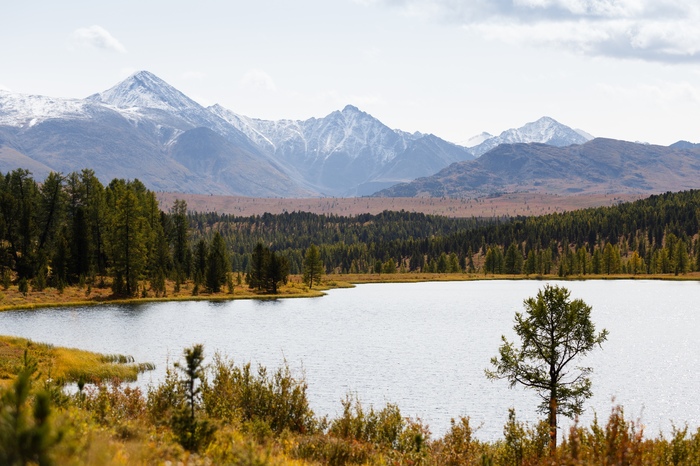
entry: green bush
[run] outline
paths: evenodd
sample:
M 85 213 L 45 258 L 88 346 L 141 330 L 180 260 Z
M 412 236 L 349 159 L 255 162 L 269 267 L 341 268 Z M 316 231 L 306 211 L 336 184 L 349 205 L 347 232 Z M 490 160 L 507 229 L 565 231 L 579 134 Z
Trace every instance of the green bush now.
M 318 424 L 310 407 L 306 393 L 307 387 L 306 381 L 294 378 L 287 364 L 269 375 L 266 368 L 259 366 L 257 372 L 252 371 L 250 362 L 240 367 L 218 356 L 214 357 L 212 382 L 206 381 L 203 385 L 202 396 L 205 410 L 209 416 L 230 423 L 234 422 L 249 423 L 253 421 L 266 423 L 272 432 L 279 434 L 286 430 L 297 433 L 306 433 L 318 430 Z

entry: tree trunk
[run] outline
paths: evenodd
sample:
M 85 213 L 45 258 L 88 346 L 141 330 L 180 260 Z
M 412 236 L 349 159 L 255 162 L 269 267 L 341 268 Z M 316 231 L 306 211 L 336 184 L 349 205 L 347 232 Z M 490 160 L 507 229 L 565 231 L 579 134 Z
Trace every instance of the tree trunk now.
M 550 439 L 550 454 L 552 455 L 555 453 L 557 445 L 557 401 L 556 396 L 552 395 L 550 399 L 549 408 L 549 417 Z

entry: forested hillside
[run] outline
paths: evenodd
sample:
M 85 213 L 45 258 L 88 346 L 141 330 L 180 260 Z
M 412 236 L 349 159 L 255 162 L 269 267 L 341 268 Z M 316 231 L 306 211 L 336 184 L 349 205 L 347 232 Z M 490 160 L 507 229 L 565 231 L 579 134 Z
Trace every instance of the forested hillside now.
M 221 231 L 232 254 L 234 270 L 246 271 L 253 246 L 260 241 L 288 257 L 291 273 L 300 273 L 303 252 L 311 244 L 318 245 L 327 272 L 352 273 L 407 271 L 527 274 L 548 274 L 571 275 L 628 273 L 632 274 L 681 273 L 700 269 L 700 249 L 697 239 L 699 229 L 700 190 L 651 196 L 647 199 L 618 205 L 543 216 L 493 219 L 456 219 L 403 212 L 385 212 L 381 214 L 352 217 L 327 216 L 304 213 L 242 217 L 212 214 L 189 214 L 193 237 L 208 237 L 215 231 Z
M 302 274 L 305 253 L 314 244 L 326 273 L 393 273 L 398 272 L 549 275 L 626 274 L 682 274 L 700 270 L 700 220 L 700 191 L 669 193 L 626 204 L 536 217 L 485 219 L 459 219 L 404 212 L 387 212 L 346 217 L 298 212 L 247 217 L 188 212 L 185 201 L 177 201 L 165 212 L 161 211 L 154 194 L 139 181 L 114 180 L 104 187 L 90 169 L 64 176 L 54 173 L 39 185 L 26 170 L 16 170 L 0 178 L 0 278 L 5 289 L 15 282 L 21 290 L 81 284 L 111 288 L 115 296 L 164 295 L 166 280 L 175 282 L 175 291 L 185 281 L 217 293 L 225 283 L 233 290 L 232 281 L 245 279 L 251 288 L 274 293 L 289 273 Z

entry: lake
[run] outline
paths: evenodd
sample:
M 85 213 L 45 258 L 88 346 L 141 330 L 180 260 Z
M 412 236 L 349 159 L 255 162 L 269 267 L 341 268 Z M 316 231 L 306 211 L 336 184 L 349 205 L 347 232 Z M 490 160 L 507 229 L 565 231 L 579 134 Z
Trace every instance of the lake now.
M 223 302 L 182 302 L 1 312 L 0 334 L 20 336 L 44 342 L 102 352 L 134 355 L 138 362 L 155 362 L 157 369 L 140 377 L 141 385 L 162 380 L 166 365 L 179 359 L 183 348 L 202 342 L 208 357 L 219 351 L 239 363 L 249 362 L 275 368 L 287 361 L 294 374 L 307 377 L 310 404 L 317 414 L 335 416 L 341 412 L 340 400 L 352 392 L 367 406 L 382 408 L 387 402 L 397 403 L 405 416 L 420 417 L 437 437 L 445 433 L 451 417 L 470 416 L 481 440 L 499 439 L 510 407 L 515 407 L 519 419 L 534 423 L 539 417 L 535 410 L 538 400 L 534 394 L 521 389 L 509 389 L 506 381 L 487 381 L 483 372 L 497 352 L 502 334 L 513 340 L 513 319 L 526 297 L 534 296 L 546 282 L 534 281 L 491 281 L 372 284 L 330 291 L 323 298 L 289 299 L 270 301 L 242 300 Z M 607 328 L 610 334 L 607 342 L 581 362 L 593 368 L 593 394 L 581 422 L 591 422 L 594 410 L 604 424 L 613 404 L 622 404 L 628 417 L 641 420 L 647 434 L 669 433 L 672 423 L 697 428 L 700 424 L 700 404 L 695 399 L 700 382 L 697 361 L 700 351 L 700 282 L 624 280 L 554 282 L 572 290 L 572 299 L 580 298 L 593 307 L 592 318 L 598 330 Z

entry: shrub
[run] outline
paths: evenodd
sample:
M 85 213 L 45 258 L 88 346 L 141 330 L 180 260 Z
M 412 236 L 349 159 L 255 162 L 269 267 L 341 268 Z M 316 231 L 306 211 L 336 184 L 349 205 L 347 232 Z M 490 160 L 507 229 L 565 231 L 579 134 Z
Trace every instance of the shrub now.
M 311 432 L 317 430 L 317 422 L 309 405 L 306 393 L 307 387 L 306 381 L 294 378 L 287 364 L 269 375 L 265 367 L 259 366 L 256 374 L 249 363 L 239 367 L 216 354 L 213 365 L 213 380 L 203 384 L 203 402 L 207 414 L 217 419 L 230 423 L 237 421 L 242 423 L 261 422 L 266 423 L 272 432 L 279 434 L 286 430 L 298 433 Z
M 27 295 L 28 291 L 28 283 L 26 278 L 21 278 L 18 283 L 18 291 L 24 295 L 25 296 Z

